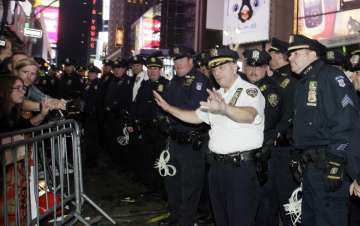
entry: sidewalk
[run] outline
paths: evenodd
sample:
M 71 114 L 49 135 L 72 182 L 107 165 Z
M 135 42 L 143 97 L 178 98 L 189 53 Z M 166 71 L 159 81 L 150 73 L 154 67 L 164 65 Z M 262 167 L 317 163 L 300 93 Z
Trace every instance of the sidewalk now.
M 157 216 L 166 214 L 166 202 L 163 201 L 159 194 L 147 194 L 147 190 L 141 183 L 137 182 L 132 174 L 125 172 L 119 172 L 116 170 L 92 170 L 84 169 L 84 192 L 118 223 L 115 225 L 128 226 L 132 226 L 157 225 L 157 223 L 151 223 L 148 221 Z M 113 225 L 103 217 L 89 205 L 85 203 L 83 216 L 89 217 L 87 220 L 98 222 L 92 225 Z

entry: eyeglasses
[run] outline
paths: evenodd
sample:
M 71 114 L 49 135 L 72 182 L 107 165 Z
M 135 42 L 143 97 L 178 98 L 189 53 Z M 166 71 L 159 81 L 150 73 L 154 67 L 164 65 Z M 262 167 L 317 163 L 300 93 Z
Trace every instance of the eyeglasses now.
M 23 86 L 16 86 L 11 88 L 14 90 L 18 90 L 16 91 L 20 92 L 22 91 L 25 92 L 27 91 L 27 87 Z

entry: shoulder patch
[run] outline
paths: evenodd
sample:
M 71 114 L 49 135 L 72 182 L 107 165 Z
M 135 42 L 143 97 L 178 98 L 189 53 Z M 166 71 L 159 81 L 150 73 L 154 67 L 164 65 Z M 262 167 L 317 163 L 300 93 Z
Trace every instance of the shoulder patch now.
M 258 90 L 255 88 L 250 88 L 246 89 L 247 96 L 248 95 L 252 97 L 256 97 L 258 93 Z
M 344 76 L 336 76 L 335 79 L 340 87 L 342 87 L 342 88 L 346 86 L 344 79 L 345 79 Z
M 280 87 L 285 88 L 287 87 L 290 82 L 290 79 L 287 78 L 285 79 L 281 82 Z
M 279 101 L 279 97 L 278 95 L 274 93 L 270 93 L 267 97 L 268 101 L 272 107 L 276 107 L 278 105 Z

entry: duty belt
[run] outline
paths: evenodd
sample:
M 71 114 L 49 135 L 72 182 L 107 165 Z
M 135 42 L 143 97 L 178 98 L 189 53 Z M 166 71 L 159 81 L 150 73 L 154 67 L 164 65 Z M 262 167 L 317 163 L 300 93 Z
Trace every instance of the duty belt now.
M 242 161 L 251 161 L 255 160 L 255 155 L 256 151 L 254 150 L 250 150 L 252 151 L 236 152 L 229 154 L 219 154 L 212 152 L 209 155 L 209 159 L 210 163 L 217 163 L 228 164 L 232 164 L 235 166 L 239 166 Z

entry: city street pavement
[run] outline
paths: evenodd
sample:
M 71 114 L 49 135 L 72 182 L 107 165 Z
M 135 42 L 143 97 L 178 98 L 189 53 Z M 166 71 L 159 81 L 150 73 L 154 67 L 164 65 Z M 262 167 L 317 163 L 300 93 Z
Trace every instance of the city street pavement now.
M 84 178 L 84 191 L 87 196 L 98 205 L 116 221 L 116 225 L 126 226 L 157 225 L 157 223 L 151 223 L 151 221 L 158 216 L 166 216 L 166 202 L 161 198 L 159 194 L 149 194 L 145 186 L 140 183 L 131 173 L 113 169 L 91 170 L 85 168 L 83 172 Z M 113 225 L 98 212 L 87 203 L 85 203 L 82 216 L 91 222 L 97 222 L 92 225 Z

